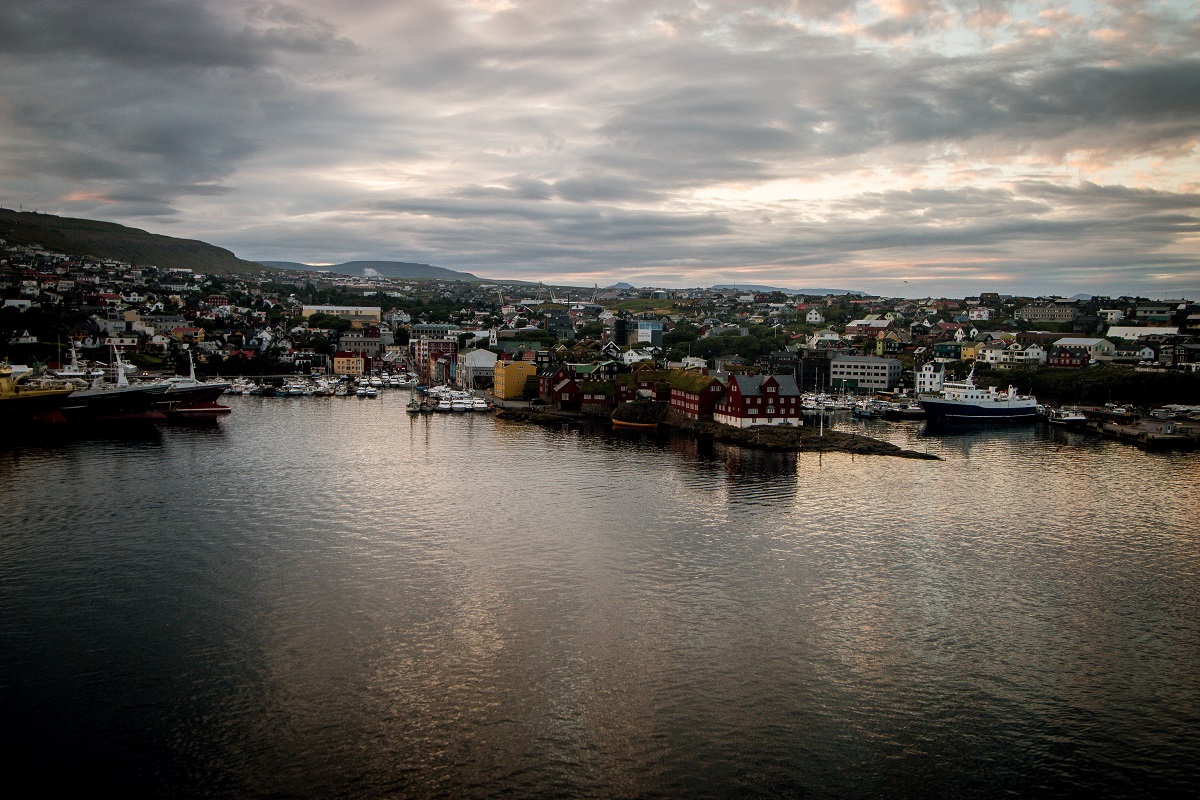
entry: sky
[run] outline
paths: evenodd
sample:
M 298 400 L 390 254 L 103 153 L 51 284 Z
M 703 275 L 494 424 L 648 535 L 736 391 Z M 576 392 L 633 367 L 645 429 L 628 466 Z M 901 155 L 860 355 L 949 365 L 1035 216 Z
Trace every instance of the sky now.
M 691 287 L 730 283 L 852 289 L 891 296 L 1138 294 L 1153 298 L 1200 298 L 1200 15 L 1196 3 L 1174 0 L 1043 3 L 970 0 L 274 0 L 2 0 L 0 15 L 0 206 L 109 221 L 224 246 L 243 258 L 321 263 L 379 259 L 429 263 L 495 279 L 538 280 L 562 284 Z

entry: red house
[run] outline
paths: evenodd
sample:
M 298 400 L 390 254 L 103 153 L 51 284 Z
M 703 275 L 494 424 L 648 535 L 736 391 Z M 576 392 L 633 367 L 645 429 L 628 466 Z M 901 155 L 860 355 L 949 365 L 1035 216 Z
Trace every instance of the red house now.
M 1053 347 L 1049 350 L 1046 363 L 1048 367 L 1082 368 L 1087 367 L 1089 362 L 1089 355 L 1086 348 L 1064 347 Z
M 571 379 L 573 376 L 567 368 L 562 366 L 558 366 L 542 370 L 538 375 L 538 393 L 540 397 L 548 402 L 554 402 L 552 396 L 555 388 L 565 380 Z
M 553 387 L 550 393 L 549 400 L 561 410 L 570 410 L 575 411 L 579 410 L 582 400 L 583 393 L 580 384 L 572 378 L 565 378 Z
M 800 394 L 794 376 L 788 375 L 751 376 L 745 375 L 733 375 L 727 391 L 714 407 L 713 421 L 739 428 L 746 428 L 758 425 L 802 424 Z
M 713 376 L 689 374 L 672 379 L 670 393 L 670 405 L 671 409 L 692 419 L 712 419 L 716 405 L 726 390 L 726 386 Z

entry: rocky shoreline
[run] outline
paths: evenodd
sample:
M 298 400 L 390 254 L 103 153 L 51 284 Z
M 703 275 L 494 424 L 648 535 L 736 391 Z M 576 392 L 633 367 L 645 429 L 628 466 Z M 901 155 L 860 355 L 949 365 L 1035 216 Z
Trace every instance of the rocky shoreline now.
M 774 451 L 819 453 L 836 452 L 927 460 L 941 460 L 938 456 L 906 449 L 884 441 L 855 434 L 826 430 L 823 436 L 813 427 L 763 426 L 746 429 L 738 429 L 714 423 L 696 421 L 665 408 L 651 408 L 660 404 L 642 404 L 641 408 L 613 417 L 619 420 L 644 424 L 657 422 L 661 426 L 690 432 L 719 442 L 752 448 Z M 548 407 L 542 409 L 508 409 L 497 412 L 496 418 L 552 426 L 567 424 L 607 424 L 611 419 L 600 416 L 563 411 Z

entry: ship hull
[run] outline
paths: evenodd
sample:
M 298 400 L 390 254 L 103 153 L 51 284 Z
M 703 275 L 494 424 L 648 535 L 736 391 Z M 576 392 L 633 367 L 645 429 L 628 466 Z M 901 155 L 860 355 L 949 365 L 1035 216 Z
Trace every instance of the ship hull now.
M 0 427 L 16 427 L 26 423 L 59 422 L 64 421 L 60 411 L 71 393 L 70 390 L 54 391 L 42 391 L 34 390 L 0 398 Z
M 161 401 L 166 388 L 162 385 L 134 386 L 100 390 L 86 390 L 72 394 L 61 409 L 63 415 L 71 422 L 100 421 L 104 420 L 165 419 L 165 415 L 156 409 L 156 404 Z
M 934 399 L 921 399 L 920 404 L 925 412 L 927 420 L 932 423 L 945 422 L 986 423 L 1014 423 L 1033 422 L 1037 419 L 1036 403 L 993 404 L 983 404 Z
M 228 389 L 228 384 L 224 383 L 200 384 L 184 387 L 170 386 L 160 401 L 160 407 L 174 415 L 190 414 L 202 414 L 227 413 L 229 409 L 217 403 L 218 398 Z

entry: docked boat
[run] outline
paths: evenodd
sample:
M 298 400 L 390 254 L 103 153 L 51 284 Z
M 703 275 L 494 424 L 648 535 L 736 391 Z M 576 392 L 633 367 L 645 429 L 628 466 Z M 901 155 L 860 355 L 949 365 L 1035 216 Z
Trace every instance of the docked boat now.
M 854 404 L 851 410 L 854 417 L 862 419 L 878 419 L 883 416 L 884 406 L 882 403 L 871 401 L 864 401 Z
M 892 421 L 905 420 L 918 420 L 926 418 L 926 413 L 922 407 L 916 402 L 911 403 L 907 402 L 895 401 L 897 402 L 888 403 L 883 410 L 882 415 L 884 419 Z
M 644 423 L 629 421 L 613 418 L 611 421 L 613 428 L 627 429 L 632 430 L 655 430 L 658 426 L 657 422 Z
M 231 385 L 225 381 L 205 382 L 196 379 L 194 363 L 189 351 L 189 375 L 167 378 L 164 382 L 167 386 L 162 403 L 168 414 L 182 416 L 212 416 L 230 413 L 231 409 L 227 406 L 218 403 L 217 400 Z
M 919 402 L 930 423 L 994 423 L 1033 422 L 1037 416 L 1037 402 L 1034 397 L 1018 394 L 1014 386 L 1009 386 L 1006 391 L 995 387 L 981 388 L 974 385 L 974 368 L 964 381 L 956 382 L 946 381 L 941 393 L 919 395 Z
M 1058 408 L 1047 407 L 1043 415 L 1045 421 L 1052 425 L 1074 429 L 1081 429 L 1087 426 L 1088 418 L 1080 409 L 1068 407 Z
M 29 382 L 29 372 L 15 377 L 12 365 L 6 362 L 0 362 L 0 426 L 9 426 L 26 423 L 35 420 L 62 420 L 59 412 L 76 387 L 68 383 L 57 381 L 47 384 L 36 385 Z
M 118 351 L 114 350 L 113 367 L 116 381 L 108 383 L 99 378 L 84 388 L 78 389 L 71 394 L 61 408 L 61 412 L 68 421 L 161 420 L 167 418 L 162 405 L 169 385 L 163 381 L 151 383 L 130 384 Z
M 73 392 L 62 406 L 61 411 L 68 421 L 94 421 L 143 419 L 148 420 L 165 419 L 165 415 L 158 405 L 163 401 L 167 388 L 166 383 L 130 384 L 120 372 L 116 384 L 97 381 L 87 387 Z
M 104 370 L 97 368 L 87 368 L 79 362 L 76 346 L 72 344 L 70 351 L 70 363 L 52 372 L 57 378 L 85 383 L 90 383 L 105 376 Z

